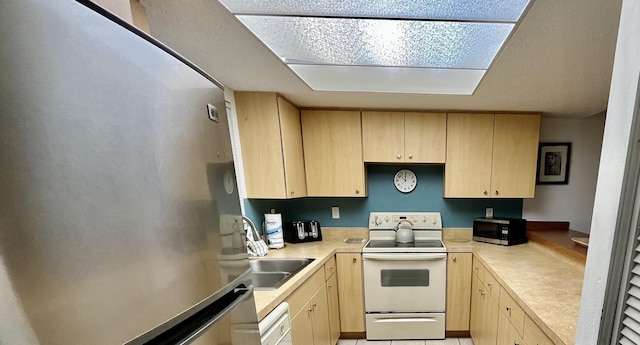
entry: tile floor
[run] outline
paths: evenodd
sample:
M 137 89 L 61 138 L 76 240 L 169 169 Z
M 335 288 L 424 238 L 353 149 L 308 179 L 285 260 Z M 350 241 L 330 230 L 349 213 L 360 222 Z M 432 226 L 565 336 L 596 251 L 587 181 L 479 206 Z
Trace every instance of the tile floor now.
M 364 339 L 339 339 L 337 345 L 473 345 L 471 338 L 448 338 L 444 340 L 396 340 L 388 341 L 390 340 L 376 341 L 368 341 Z

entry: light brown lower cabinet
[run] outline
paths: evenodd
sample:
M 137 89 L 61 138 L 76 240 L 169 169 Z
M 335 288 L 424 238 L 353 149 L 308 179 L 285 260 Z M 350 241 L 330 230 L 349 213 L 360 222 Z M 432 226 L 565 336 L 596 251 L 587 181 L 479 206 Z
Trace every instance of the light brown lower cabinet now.
M 498 328 L 497 330 L 499 307 L 498 303 L 491 295 L 480 280 L 474 273 L 472 280 L 472 300 L 471 311 L 470 332 L 475 345 L 496 345 Z
M 447 261 L 447 278 L 446 331 L 458 332 L 469 331 L 470 324 L 471 304 L 472 253 L 449 253 Z
M 322 285 L 311 298 L 298 314 L 294 316 L 291 322 L 291 332 L 293 345 L 332 345 L 329 322 L 329 307 L 327 297 L 326 286 Z
M 338 285 L 337 274 L 332 274 L 328 279 L 326 283 L 326 287 L 328 303 L 329 321 L 330 333 L 330 344 L 335 345 L 339 339 L 341 331 L 340 324 L 340 311 L 338 289 Z
M 523 340 L 516 330 L 509 321 L 505 314 L 501 312 L 498 317 L 498 322 L 497 345 L 524 345 Z
M 362 258 L 362 253 L 337 253 L 336 257 L 338 281 L 338 291 L 340 303 L 340 324 L 341 332 L 348 333 L 361 332 L 365 332 L 365 319 L 363 277 Z
M 496 278 L 485 268 L 483 264 L 474 258 L 472 268 L 470 332 L 475 345 L 554 345 L 553 341 L 544 333 L 524 311 L 516 301 L 498 282 Z M 447 309 L 449 314 L 451 309 Z

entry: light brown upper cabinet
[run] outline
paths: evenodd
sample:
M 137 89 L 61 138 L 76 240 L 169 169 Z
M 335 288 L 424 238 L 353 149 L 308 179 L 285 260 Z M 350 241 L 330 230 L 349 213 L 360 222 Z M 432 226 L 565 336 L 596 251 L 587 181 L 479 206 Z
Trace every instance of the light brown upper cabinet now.
M 302 110 L 301 116 L 305 166 L 308 196 L 366 197 L 364 164 L 362 159 L 361 120 L 360 111 Z
M 444 196 L 455 198 L 530 198 L 534 197 L 536 168 L 540 126 L 540 115 L 510 114 L 451 114 L 447 115 L 447 149 L 444 182 Z
M 363 156 L 364 162 L 407 163 L 444 163 L 446 154 L 446 113 L 390 112 L 362 112 L 362 128 Z
M 296 107 L 275 93 L 263 92 L 235 92 L 235 98 L 247 194 L 247 198 L 271 198 L 278 199 L 302 197 L 307 195 L 301 131 L 300 112 Z

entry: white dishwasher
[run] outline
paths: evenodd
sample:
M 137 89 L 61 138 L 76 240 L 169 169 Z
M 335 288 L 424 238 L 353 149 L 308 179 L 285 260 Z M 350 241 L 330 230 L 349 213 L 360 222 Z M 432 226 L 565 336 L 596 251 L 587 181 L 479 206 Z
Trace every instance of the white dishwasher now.
M 289 314 L 289 307 L 288 303 L 284 302 L 280 304 L 259 323 L 259 327 L 262 345 L 292 345 L 291 334 L 291 322 Z

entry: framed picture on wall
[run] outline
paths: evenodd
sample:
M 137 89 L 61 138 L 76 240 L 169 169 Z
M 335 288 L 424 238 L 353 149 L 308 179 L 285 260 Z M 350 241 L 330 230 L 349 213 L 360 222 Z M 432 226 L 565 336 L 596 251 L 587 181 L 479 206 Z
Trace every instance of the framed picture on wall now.
M 565 142 L 561 143 L 540 143 L 539 146 L 536 184 L 568 184 L 570 163 L 571 143 L 569 142 Z

